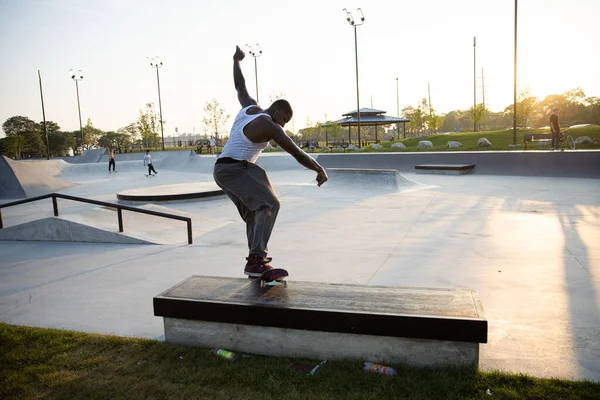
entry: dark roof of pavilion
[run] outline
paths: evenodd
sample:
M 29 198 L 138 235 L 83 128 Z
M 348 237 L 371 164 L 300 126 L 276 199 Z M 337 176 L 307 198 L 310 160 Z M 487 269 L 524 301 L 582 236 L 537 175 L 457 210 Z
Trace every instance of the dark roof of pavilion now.
M 383 115 L 386 111 L 368 108 L 360 108 L 360 121 L 361 125 L 384 125 L 397 123 L 410 122 L 410 119 L 394 117 Z M 358 125 L 357 111 L 353 109 L 353 111 L 343 114 L 344 118 L 333 122 L 343 126 Z M 323 124 L 323 126 L 327 126 L 327 124 Z

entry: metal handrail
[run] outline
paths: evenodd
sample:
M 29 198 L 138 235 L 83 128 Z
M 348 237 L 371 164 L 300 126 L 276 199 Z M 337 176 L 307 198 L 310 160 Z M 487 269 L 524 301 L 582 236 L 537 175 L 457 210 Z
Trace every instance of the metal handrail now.
M 166 218 L 184 221 L 187 223 L 188 244 L 193 244 L 192 233 L 192 225 L 191 218 L 155 211 L 148 210 L 112 203 L 89 199 L 78 197 L 57 193 L 51 193 L 45 195 L 29 198 L 7 203 L 0 204 L 0 229 L 3 229 L 2 213 L 1 212 L 2 208 L 18 205 L 45 199 L 52 198 L 53 208 L 55 217 L 59 217 L 57 198 L 61 198 L 66 200 L 77 201 L 106 207 L 117 208 L 119 232 L 124 232 L 123 225 L 122 210 L 140 213 Z

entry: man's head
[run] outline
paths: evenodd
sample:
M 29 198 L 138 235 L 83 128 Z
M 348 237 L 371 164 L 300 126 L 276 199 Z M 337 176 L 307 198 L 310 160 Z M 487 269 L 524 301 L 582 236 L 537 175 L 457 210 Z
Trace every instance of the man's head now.
M 146 154 L 149 154 L 150 152 L 150 150 L 146 150 Z
M 288 101 L 282 99 L 278 99 L 267 109 L 267 113 L 271 116 L 272 120 L 283 128 L 286 123 L 290 121 L 293 115 L 293 111 L 291 106 Z
M 553 111 L 553 113 L 556 113 L 554 114 L 558 113 L 559 109 L 560 108 L 554 108 Z

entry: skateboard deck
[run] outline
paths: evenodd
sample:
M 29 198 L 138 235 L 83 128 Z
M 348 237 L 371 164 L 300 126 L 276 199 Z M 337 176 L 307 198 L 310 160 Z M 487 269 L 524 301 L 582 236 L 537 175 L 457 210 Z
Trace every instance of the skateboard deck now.
M 266 271 L 259 277 L 247 277 L 250 279 L 254 279 L 260 282 L 260 287 L 271 286 L 282 286 L 287 287 L 287 281 L 283 280 L 290 274 L 284 269 L 279 268 L 276 268 Z

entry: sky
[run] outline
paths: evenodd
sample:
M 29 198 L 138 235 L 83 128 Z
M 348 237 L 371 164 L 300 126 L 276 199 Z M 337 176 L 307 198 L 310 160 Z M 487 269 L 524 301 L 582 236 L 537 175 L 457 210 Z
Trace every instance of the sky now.
M 83 80 L 78 83 L 83 124 L 90 118 L 95 127 L 109 132 L 135 122 L 147 102 L 154 102 L 158 112 L 157 75 L 146 57 L 160 57 L 164 65 L 159 71 L 165 136 L 204 131 L 205 105 L 214 98 L 230 116 L 225 126 L 228 130 L 240 108 L 233 83 L 232 60 L 236 45 L 259 44 L 263 52 L 256 60 L 259 104 L 266 109 L 272 98 L 283 95 L 292 105 L 295 117 L 285 128 L 295 132 L 311 123 L 342 118 L 343 114 L 357 109 L 354 28 L 346 21 L 345 7 L 359 23 L 359 6 L 365 15 L 364 24 L 356 28 L 357 38 L 360 106 L 385 110 L 390 117 L 406 106 L 415 106 L 430 93 L 432 105 L 440 114 L 473 106 L 474 57 L 473 40 L 476 36 L 477 102 L 485 101 L 488 110 L 501 111 L 513 102 L 513 67 L 515 2 L 510 0 L 422 0 L 418 1 L 354 0 L 303 1 L 179 0 L 0 0 L 0 124 L 16 114 L 42 121 L 38 69 L 42 77 L 46 119 L 58 123 L 63 130 L 79 130 L 76 88 L 68 70 L 82 70 Z M 537 98 L 581 87 L 587 96 L 600 96 L 600 29 L 596 28 L 600 13 L 600 0 L 522 0 L 518 2 L 518 92 L 528 86 Z M 254 58 L 247 54 L 241 65 L 250 95 L 256 99 Z

